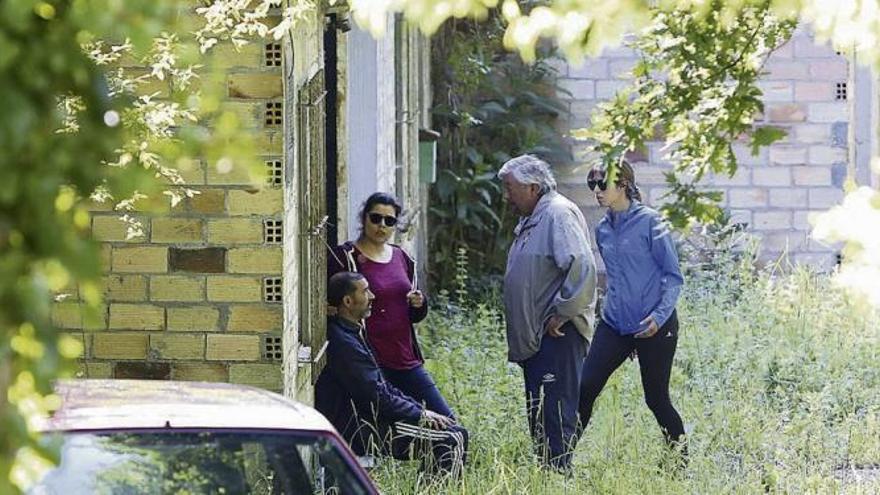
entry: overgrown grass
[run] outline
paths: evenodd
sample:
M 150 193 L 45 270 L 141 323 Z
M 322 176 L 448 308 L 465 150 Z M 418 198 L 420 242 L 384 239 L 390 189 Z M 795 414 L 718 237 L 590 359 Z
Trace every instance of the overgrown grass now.
M 592 423 L 577 448 L 574 477 L 568 478 L 540 470 L 533 459 L 526 426 L 521 370 L 507 361 L 503 325 L 497 303 L 471 303 L 472 309 L 445 312 L 436 310 L 420 330 L 430 358 L 427 366 L 472 436 L 469 464 L 462 479 L 442 484 L 419 477 L 416 462 L 385 461 L 371 473 L 384 494 L 428 493 L 499 494 L 619 493 L 706 494 L 744 493 L 880 493 L 880 477 L 858 483 L 846 479 L 846 470 L 880 465 L 880 332 L 875 315 L 849 300 L 823 277 L 802 270 L 780 277 L 744 272 L 720 273 L 704 280 L 691 280 L 679 307 L 682 330 L 672 378 L 671 394 L 689 430 L 690 464 L 676 475 L 662 466 L 666 453 L 658 426 L 643 401 L 636 363 L 627 361 L 611 380 L 596 405 Z

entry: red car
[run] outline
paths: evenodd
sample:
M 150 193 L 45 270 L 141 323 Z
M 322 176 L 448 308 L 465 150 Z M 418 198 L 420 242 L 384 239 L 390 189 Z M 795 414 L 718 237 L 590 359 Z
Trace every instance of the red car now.
M 377 490 L 350 450 L 328 421 L 313 409 L 270 392 L 250 387 L 219 383 L 119 380 L 72 380 L 60 382 L 55 388 L 63 404 L 43 428 L 46 433 L 59 433 L 62 440 L 60 464 L 49 472 L 28 493 L 37 494 L 191 494 L 378 494 Z

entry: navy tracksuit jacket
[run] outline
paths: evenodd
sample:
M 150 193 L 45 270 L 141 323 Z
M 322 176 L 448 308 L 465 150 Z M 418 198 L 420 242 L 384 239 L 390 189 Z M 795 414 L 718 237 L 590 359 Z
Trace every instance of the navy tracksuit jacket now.
M 358 455 L 366 455 L 370 434 L 378 434 L 382 439 L 394 422 L 401 421 L 418 424 L 423 409 L 421 405 L 397 389 L 382 377 L 381 372 L 363 338 L 358 325 L 338 317 L 330 317 L 327 324 L 327 364 L 317 381 L 315 393 L 316 409 L 325 415 Z M 364 421 L 368 422 L 371 427 L 365 426 Z

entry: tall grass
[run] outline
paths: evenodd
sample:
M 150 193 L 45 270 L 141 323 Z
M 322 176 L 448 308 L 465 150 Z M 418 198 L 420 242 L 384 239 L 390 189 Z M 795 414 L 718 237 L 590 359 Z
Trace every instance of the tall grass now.
M 637 364 L 627 361 L 613 377 L 595 405 L 593 420 L 576 450 L 574 475 L 569 478 L 537 468 L 526 426 L 522 373 L 516 365 L 507 363 L 503 321 L 497 301 L 464 301 L 433 313 L 421 329 L 429 360 L 427 364 L 439 386 L 472 436 L 469 463 L 461 480 L 443 482 L 419 477 L 417 463 L 385 460 L 372 473 L 383 493 L 539 494 L 592 493 L 732 494 L 771 493 L 880 493 L 880 477 L 856 483 L 846 475 L 847 471 L 880 465 L 880 330 L 875 316 L 831 286 L 827 278 L 802 269 L 783 276 L 734 269 L 690 280 L 679 306 L 681 325 L 679 347 L 672 375 L 671 393 L 689 432 L 690 462 L 685 469 L 673 473 L 663 461 L 667 455 L 658 426 L 643 400 Z

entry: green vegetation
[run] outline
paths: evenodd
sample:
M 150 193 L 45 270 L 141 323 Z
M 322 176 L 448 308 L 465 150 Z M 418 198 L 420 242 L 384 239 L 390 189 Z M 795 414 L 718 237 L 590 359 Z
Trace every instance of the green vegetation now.
M 98 315 L 101 304 L 101 265 L 96 242 L 91 239 L 89 209 L 96 201 L 111 205 L 128 224 L 131 237 L 143 233 L 131 213 L 173 205 L 197 193 L 187 188 L 179 172 L 201 159 L 239 164 L 254 163 L 254 148 L 246 137 L 242 137 L 234 114 L 219 111 L 216 91 L 224 85 L 193 86 L 202 57 L 194 32 L 179 38 L 174 32 L 188 33 L 181 5 L 171 1 L 129 0 L 122 2 L 80 1 L 74 2 L 25 0 L 0 4 L 0 105 L 5 110 L 0 118 L 0 288 L 0 494 L 15 493 L 41 475 L 57 458 L 57 445 L 41 442 L 35 431 L 37 421 L 58 406 L 58 398 L 50 393 L 52 380 L 73 374 L 74 360 L 83 352 L 83 340 L 57 332 L 52 323 L 52 300 L 77 299 L 86 326 Z M 200 38 L 214 41 L 230 39 L 230 34 L 216 27 L 219 15 L 207 16 Z M 149 74 L 123 70 L 117 62 L 123 59 L 150 68 Z M 165 83 L 166 94 L 142 95 L 144 84 Z M 273 34 L 264 26 L 264 31 L 245 31 L 251 35 Z M 252 15 L 251 25 L 266 16 Z M 225 23 L 226 30 L 238 23 Z
M 0 249 L 0 471 L 0 493 L 17 493 L 18 488 L 36 475 L 56 453 L 37 441 L 33 422 L 58 402 L 50 393 L 52 379 L 71 371 L 72 359 L 79 355 L 83 345 L 69 336 L 60 337 L 50 322 L 50 295 L 77 286 L 85 308 L 97 308 L 101 297 L 98 281 L 100 270 L 96 246 L 88 237 L 89 217 L 82 199 L 101 188 L 118 198 L 128 197 L 136 190 L 146 190 L 152 182 L 151 172 L 139 167 L 109 167 L 104 164 L 113 161 L 117 150 L 123 146 L 125 135 L 119 120 L 129 100 L 111 95 L 104 75 L 80 46 L 94 40 L 95 33 L 118 39 L 128 38 L 145 52 L 163 22 L 164 2 L 139 0 L 128 2 L 67 2 L 21 1 L 0 3 L 0 104 L 4 110 L 0 119 Z
M 642 59 L 634 68 L 632 85 L 601 106 L 594 116 L 591 127 L 578 132 L 591 140 L 595 160 L 607 166 L 613 178 L 626 151 L 645 150 L 648 141 L 663 141 L 664 159 L 675 167 L 665 174 L 673 202 L 663 205 L 661 209 L 672 225 L 687 230 L 695 223 L 714 223 L 722 218 L 722 210 L 719 205 L 722 195 L 699 186 L 699 180 L 710 174 L 735 175 L 738 160 L 733 151 L 733 143 L 748 140 L 755 155 L 760 148 L 786 136 L 781 128 L 754 126 L 755 116 L 765 111 L 758 81 L 769 54 L 790 39 L 796 23 L 778 18 L 767 3 L 743 9 L 733 22 L 722 17 L 722 1 L 714 0 L 709 13 L 700 16 L 685 9 L 670 12 L 652 11 L 653 22 L 632 44 Z
M 480 268 L 472 274 L 474 282 L 481 283 L 485 275 L 497 275 L 504 270 L 507 250 L 516 220 L 503 203 L 500 184 L 495 175 L 505 161 L 522 153 L 534 153 L 556 165 L 570 161 L 566 144 L 556 124 L 559 117 L 567 115 L 568 107 L 557 98 L 556 71 L 551 65 L 552 52 L 542 50 L 533 64 L 525 65 L 517 55 L 506 51 L 502 42 L 504 27 L 499 15 L 495 15 L 485 22 L 457 21 L 448 23 L 432 40 L 434 106 L 432 110 L 434 128 L 442 134 L 438 146 L 438 178 L 431 190 L 430 211 L 431 278 L 435 287 L 451 289 L 459 251 L 463 248 L 471 266 Z
M 383 493 L 465 493 L 469 494 L 650 493 L 878 493 L 880 477 L 857 485 L 846 471 L 880 464 L 880 374 L 876 364 L 880 354 L 880 329 L 873 323 L 877 318 L 852 303 L 824 277 L 799 269 L 788 275 L 773 276 L 772 269 L 757 272 L 747 263 L 720 259 L 718 270 L 706 275 L 689 274 L 687 290 L 679 306 L 682 324 L 680 346 L 673 371 L 671 391 L 690 433 L 690 465 L 676 475 L 664 467 L 665 448 L 655 420 L 643 402 L 636 364 L 628 362 L 616 373 L 597 403 L 594 419 L 576 451 L 575 476 L 570 479 L 540 471 L 533 460 L 525 422 L 521 373 L 517 365 L 507 364 L 503 325 L 497 301 L 479 302 L 472 299 L 448 305 L 448 311 L 436 310 L 422 328 L 436 331 L 436 339 L 426 339 L 431 373 L 472 434 L 471 461 L 461 481 L 446 485 L 432 484 L 418 477 L 415 462 L 385 461 L 372 473 Z
M 732 143 L 748 138 L 754 152 L 786 135 L 779 128 L 754 126 L 754 117 L 764 110 L 757 81 L 769 54 L 790 38 L 796 23 L 778 18 L 766 2 L 737 11 L 735 21 L 722 16 L 723 1 L 715 0 L 709 13 L 695 14 L 684 8 L 670 12 L 652 9 L 652 23 L 628 43 L 640 54 L 631 85 L 594 112 L 591 127 L 571 133 L 590 142 L 590 161 L 607 165 L 613 178 L 620 160 L 630 151 L 644 151 L 649 141 L 664 141 L 664 160 L 675 165 L 666 175 L 673 201 L 661 207 L 673 226 L 686 230 L 698 223 L 709 224 L 721 221 L 725 214 L 718 204 L 722 194 L 700 187 L 699 180 L 710 174 L 734 175 L 738 166 Z M 558 166 L 570 161 L 557 120 L 568 113 L 557 97 L 556 74 L 549 62 L 553 53 L 545 49 L 535 51 L 533 64 L 524 65 L 517 55 L 506 52 L 503 41 L 506 26 L 501 16 L 494 11 L 485 22 L 453 21 L 442 28 L 434 37 L 434 125 L 441 132 L 438 181 L 431 191 L 431 246 L 439 246 L 432 254 L 432 278 L 439 288 L 450 288 L 457 251 L 465 249 L 477 283 L 502 272 L 514 220 L 501 203 L 499 186 L 493 175 L 508 158 L 524 152 L 536 153 Z

